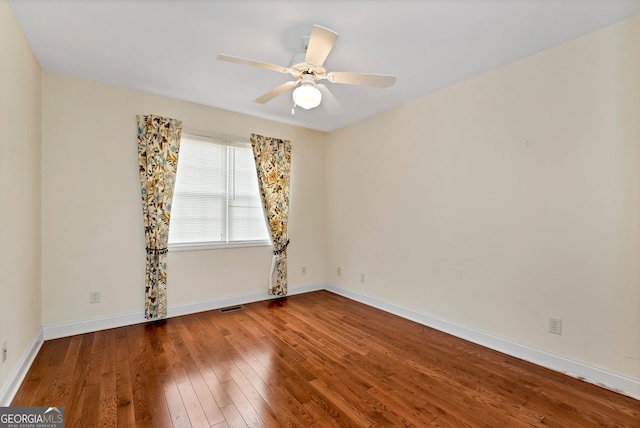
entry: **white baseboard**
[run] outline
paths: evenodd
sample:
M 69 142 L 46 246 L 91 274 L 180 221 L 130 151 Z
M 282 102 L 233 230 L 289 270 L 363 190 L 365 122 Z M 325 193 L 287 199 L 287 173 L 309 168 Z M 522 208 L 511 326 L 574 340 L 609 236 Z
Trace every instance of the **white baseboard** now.
M 232 306 L 279 298 L 280 296 L 269 295 L 266 290 L 263 291 L 238 295 L 198 302 L 174 305 L 168 306 L 167 318 L 185 315 L 217 309 Z M 288 296 L 322 290 L 325 288 L 325 284 L 321 282 L 302 285 L 289 286 L 288 291 Z
M 147 322 L 142 311 L 65 323 L 51 324 L 43 327 L 45 341 L 52 339 L 131 325 Z M 277 298 L 277 296 L 268 295 L 267 290 L 263 291 L 219 298 L 209 300 L 168 306 L 167 311 L 167 318 L 185 315 L 232 306 Z M 326 285 L 322 282 L 293 286 L 289 286 L 289 295 L 300 294 L 324 289 Z
M 368 295 L 333 284 L 320 282 L 289 287 L 289 295 L 295 295 L 324 289 L 354 300 L 483 346 L 583 380 L 640 400 L 640 381 L 572 360 L 489 334 L 457 323 L 420 312 Z M 7 383 L 0 391 L 0 404 L 11 401 L 44 340 L 91 332 L 146 322 L 142 311 L 138 312 L 67 323 L 44 326 L 34 344 L 25 355 Z M 231 306 L 278 298 L 270 295 L 266 291 L 262 291 L 190 303 L 168 306 L 168 317 L 174 317 Z
M 582 363 L 489 334 L 457 323 L 420 312 L 368 295 L 330 283 L 325 283 L 325 289 L 348 298 L 379 309 L 483 346 L 582 380 L 625 395 L 640 400 L 640 381 Z
M 48 340 L 75 335 L 98 331 L 113 328 L 136 324 L 145 322 L 143 311 L 130 313 L 115 315 L 72 322 L 51 324 L 43 326 L 44 339 Z
M 14 397 L 22 383 L 27 373 L 39 351 L 43 343 L 43 330 L 40 329 L 30 345 L 19 360 L 16 366 L 5 383 L 0 390 L 0 407 L 9 407 Z

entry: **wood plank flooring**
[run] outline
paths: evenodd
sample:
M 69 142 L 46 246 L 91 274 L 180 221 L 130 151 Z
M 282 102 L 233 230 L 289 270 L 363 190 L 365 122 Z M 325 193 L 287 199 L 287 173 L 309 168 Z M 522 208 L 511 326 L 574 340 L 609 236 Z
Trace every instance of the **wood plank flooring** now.
M 12 404 L 16 406 L 65 406 L 66 427 L 187 427 L 304 426 L 308 427 L 427 426 L 454 427 L 640 427 L 640 401 L 633 399 L 484 348 L 322 290 L 279 300 L 247 304 L 242 311 L 223 313 L 213 311 L 159 321 L 47 341 L 41 349 Z

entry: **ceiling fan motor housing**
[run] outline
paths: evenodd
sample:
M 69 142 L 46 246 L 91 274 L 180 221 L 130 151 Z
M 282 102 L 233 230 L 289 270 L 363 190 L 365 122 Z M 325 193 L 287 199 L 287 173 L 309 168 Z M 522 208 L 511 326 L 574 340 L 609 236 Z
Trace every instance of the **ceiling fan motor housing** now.
M 306 52 L 299 52 L 301 53 L 294 54 L 291 59 L 289 64 L 289 68 L 294 68 L 298 69 L 300 67 L 305 65 L 305 60 Z

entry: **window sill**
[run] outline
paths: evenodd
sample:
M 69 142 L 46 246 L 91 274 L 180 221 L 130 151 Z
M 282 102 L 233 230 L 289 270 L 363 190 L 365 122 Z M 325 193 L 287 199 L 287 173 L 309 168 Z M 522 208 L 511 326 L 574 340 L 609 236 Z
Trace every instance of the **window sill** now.
M 271 246 L 271 241 L 239 241 L 241 242 L 217 243 L 210 242 L 204 243 L 173 244 L 168 245 L 169 252 L 190 251 L 211 250 L 224 249 L 237 248 L 258 247 Z

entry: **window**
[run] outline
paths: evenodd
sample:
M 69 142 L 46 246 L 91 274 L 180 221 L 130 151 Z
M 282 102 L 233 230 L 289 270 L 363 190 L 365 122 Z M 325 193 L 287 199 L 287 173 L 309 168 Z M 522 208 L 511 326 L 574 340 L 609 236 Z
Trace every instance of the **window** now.
M 182 134 L 171 215 L 169 238 L 169 246 L 172 250 L 189 248 L 195 249 L 225 246 L 242 246 L 271 244 L 260 199 L 254 159 L 250 144 Z

